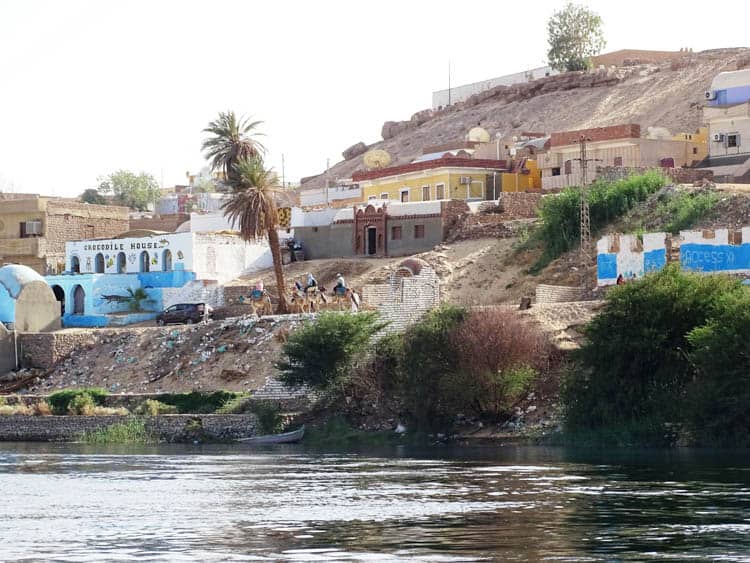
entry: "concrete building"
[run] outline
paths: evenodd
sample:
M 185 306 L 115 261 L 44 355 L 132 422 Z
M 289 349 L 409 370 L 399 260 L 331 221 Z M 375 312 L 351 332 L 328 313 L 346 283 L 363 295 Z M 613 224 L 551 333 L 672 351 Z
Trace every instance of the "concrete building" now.
M 46 280 L 58 301 L 58 314 L 62 309 L 64 326 L 104 326 L 128 324 L 153 318 L 156 312 L 175 303 L 194 302 L 206 302 L 213 306 L 223 305 L 222 284 L 244 274 L 272 267 L 272 257 L 267 243 L 247 244 L 238 235 L 219 233 L 157 233 L 147 236 L 95 239 L 66 243 L 66 270 L 64 274 L 47 276 Z M 134 313 L 129 312 L 128 290 L 144 289 L 150 299 L 143 304 L 144 312 Z
M 404 203 L 382 200 L 373 200 L 352 208 L 340 209 L 325 209 L 304 214 L 302 223 L 294 225 L 295 239 L 301 242 L 307 258 L 312 259 L 339 257 L 363 257 L 404 256 L 426 251 L 441 243 L 461 213 L 466 213 L 470 210 L 465 202 L 448 200 Z
M 415 162 L 387 168 L 355 172 L 352 179 L 361 186 L 363 199 L 367 201 L 376 200 L 386 200 L 407 203 L 450 199 L 475 200 L 496 199 L 501 189 L 501 174 L 508 171 L 507 161 L 488 159 L 474 159 L 467 156 L 459 157 L 449 154 L 437 154 L 428 159 L 422 158 Z
M 708 127 L 709 149 L 707 158 L 699 164 L 699 168 L 707 168 L 713 171 L 715 180 L 732 183 L 750 183 L 750 69 L 719 73 L 712 82 L 711 89 L 706 92 L 707 105 L 704 109 L 704 120 Z
M 353 205 L 362 201 L 362 191 L 360 185 L 355 183 L 347 182 L 335 186 L 302 190 L 299 192 L 300 206 L 304 209 L 322 207 L 335 207 L 339 208 Z
M 579 141 L 582 136 L 591 140 L 587 143 L 588 174 L 587 178 L 589 182 L 596 178 L 596 167 L 673 168 L 692 166 L 703 159 L 707 150 L 705 135 L 698 134 L 694 137 L 684 134 L 674 137 L 667 132 L 663 134 L 659 131 L 653 130 L 651 136 L 642 136 L 640 126 L 635 123 L 615 126 L 551 133 L 549 151 L 537 155 L 537 159 L 542 175 L 542 190 L 551 190 L 580 185 L 581 181 L 580 146 Z
M 0 268 L 0 323 L 10 330 L 16 330 L 22 332 L 42 332 L 56 330 L 61 327 L 60 318 L 60 306 L 45 279 L 30 267 L 19 265 L 7 265 Z
M 128 207 L 83 204 L 72 200 L 42 197 L 38 197 L 6 200 L 0 206 L 0 263 L 13 263 L 27 265 L 43 275 L 49 273 L 64 271 L 65 255 L 65 242 L 78 239 L 115 236 L 129 229 Z

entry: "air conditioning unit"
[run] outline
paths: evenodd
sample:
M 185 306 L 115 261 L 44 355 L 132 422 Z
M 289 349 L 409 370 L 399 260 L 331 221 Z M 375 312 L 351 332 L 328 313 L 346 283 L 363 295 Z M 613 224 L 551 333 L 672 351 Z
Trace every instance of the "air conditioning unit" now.
M 717 92 L 713 90 L 709 90 L 704 93 L 705 100 L 715 100 L 717 96 Z
M 25 224 L 25 231 L 27 235 L 42 235 L 42 225 L 40 221 L 27 221 Z
M 722 133 L 717 133 L 713 135 L 713 141 L 716 142 L 723 142 L 725 137 L 726 136 Z
M 459 180 L 459 183 L 462 185 L 467 185 L 471 184 L 471 177 L 469 176 L 461 176 Z

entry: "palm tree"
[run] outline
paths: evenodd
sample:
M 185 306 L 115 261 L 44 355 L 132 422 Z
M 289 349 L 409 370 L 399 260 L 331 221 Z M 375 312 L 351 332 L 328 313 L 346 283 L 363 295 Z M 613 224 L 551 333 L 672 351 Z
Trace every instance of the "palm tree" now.
M 286 297 L 286 287 L 283 274 L 278 233 L 279 222 L 276 201 L 280 188 L 277 175 L 271 170 L 265 169 L 263 161 L 258 155 L 254 157 L 241 159 L 234 167 L 234 176 L 237 182 L 232 185 L 232 194 L 230 199 L 221 206 L 229 221 L 239 226 L 240 236 L 246 241 L 254 241 L 267 237 L 272 255 L 279 298 L 277 313 L 284 314 L 288 312 Z
M 235 169 L 235 165 L 241 160 L 260 156 L 266 149 L 255 137 L 263 134 L 257 132 L 257 127 L 263 122 L 259 121 L 251 121 L 243 116 L 238 118 L 233 111 L 219 112 L 219 117 L 210 123 L 202 132 L 210 135 L 203 140 L 201 148 L 214 171 L 223 172 L 225 180 L 231 186 L 237 181 Z
M 131 288 L 127 288 L 128 295 L 125 301 L 128 305 L 129 310 L 132 312 L 138 312 L 142 311 L 142 303 L 149 304 L 149 305 L 156 302 L 152 299 L 149 296 L 143 288 L 138 288 L 134 290 Z

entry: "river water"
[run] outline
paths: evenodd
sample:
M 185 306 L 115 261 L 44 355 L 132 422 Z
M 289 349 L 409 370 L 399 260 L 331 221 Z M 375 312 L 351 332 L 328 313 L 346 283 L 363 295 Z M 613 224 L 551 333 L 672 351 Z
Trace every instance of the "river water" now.
M 404 448 L 341 452 L 310 451 L 297 446 L 255 451 L 237 446 L 161 446 L 157 448 L 117 449 L 73 445 L 0 443 L 0 561 L 248 561 L 578 561 L 711 560 L 750 561 L 750 458 L 747 453 L 691 450 L 663 451 L 582 451 L 522 447 L 412 450 Z

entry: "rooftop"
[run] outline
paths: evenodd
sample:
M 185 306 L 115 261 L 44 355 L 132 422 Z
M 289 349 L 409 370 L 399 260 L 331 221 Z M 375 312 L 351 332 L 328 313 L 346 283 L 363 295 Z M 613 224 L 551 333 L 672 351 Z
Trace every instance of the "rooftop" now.
M 365 171 L 357 171 L 352 176 L 353 181 L 357 182 L 427 170 L 450 167 L 457 168 L 470 168 L 500 170 L 507 170 L 507 164 L 506 160 L 461 158 L 452 156 L 425 161 L 415 162 L 381 169 Z

